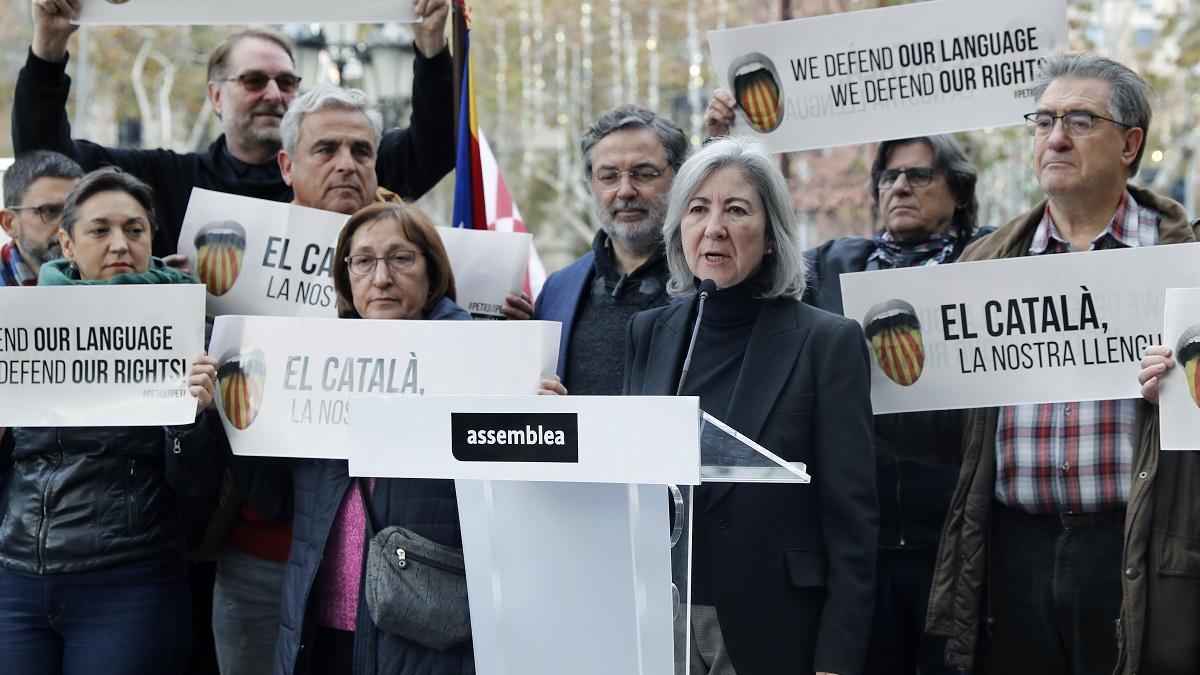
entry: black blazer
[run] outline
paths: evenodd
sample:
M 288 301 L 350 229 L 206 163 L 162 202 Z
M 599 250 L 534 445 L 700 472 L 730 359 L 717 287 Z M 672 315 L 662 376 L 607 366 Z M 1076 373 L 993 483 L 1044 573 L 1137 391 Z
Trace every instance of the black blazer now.
M 818 671 L 848 674 L 861 671 L 871 623 L 874 594 L 877 523 L 868 349 L 859 324 L 788 298 L 762 302 L 734 389 L 727 424 L 788 461 L 804 461 L 814 481 L 809 485 L 716 484 L 709 494 L 706 517 L 709 548 L 695 555 L 707 555 L 713 575 L 712 588 L 723 635 L 732 663 L 740 675 L 772 675 Z M 626 348 L 625 393 L 635 395 L 674 394 L 695 315 L 694 298 L 636 314 L 630 323 Z

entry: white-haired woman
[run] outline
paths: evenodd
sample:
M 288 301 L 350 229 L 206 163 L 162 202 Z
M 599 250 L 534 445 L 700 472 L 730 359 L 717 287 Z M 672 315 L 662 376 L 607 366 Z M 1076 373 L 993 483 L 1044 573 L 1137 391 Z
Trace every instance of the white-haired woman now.
M 722 484 L 699 487 L 695 493 L 692 590 L 692 672 L 748 675 L 790 672 L 850 673 L 860 671 L 870 628 L 874 585 L 877 520 L 867 344 L 857 323 L 801 303 L 806 273 L 786 183 L 766 147 L 749 139 L 726 138 L 705 145 L 683 164 L 673 183 L 664 231 L 672 295 L 688 296 L 703 279 L 717 284 L 707 301 L 683 394 L 700 396 L 701 407 L 786 460 L 805 462 L 814 479 L 811 485 Z M 667 306 L 638 314 L 631 321 L 627 345 L 626 394 L 674 394 L 697 312 L 695 295 Z

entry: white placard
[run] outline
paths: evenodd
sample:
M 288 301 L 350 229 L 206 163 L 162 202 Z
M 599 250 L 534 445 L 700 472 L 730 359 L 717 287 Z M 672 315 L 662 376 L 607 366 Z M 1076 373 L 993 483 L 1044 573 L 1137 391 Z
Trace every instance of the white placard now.
M 875 414 L 911 411 L 1052 402 L 1140 398 L 1136 375 L 1144 348 L 1162 342 L 1164 289 L 1200 286 L 1200 243 L 1173 245 L 1060 254 L 841 275 L 844 315 L 860 322 L 872 344 L 872 403 Z
M 1163 336 L 1165 345 L 1171 348 L 1175 365 L 1165 377 L 1160 378 L 1160 397 L 1159 404 L 1161 449 L 1166 450 L 1200 450 L 1200 288 L 1174 288 L 1166 290 L 1165 299 Z
M 196 25 L 263 24 L 326 22 L 380 23 L 385 22 L 416 22 L 417 18 L 410 2 L 393 0 L 343 0 L 333 3 L 320 0 L 147 0 L 85 0 L 78 23 L 96 25 Z
M 438 232 L 447 250 L 455 277 L 457 303 L 471 313 L 474 318 L 503 319 L 504 315 L 500 311 L 507 293 L 519 294 L 524 287 L 533 235 L 522 232 L 506 232 L 445 227 L 438 227 Z
M 225 316 L 216 318 L 209 351 L 220 361 L 218 376 L 219 410 L 234 453 L 242 455 L 349 459 L 350 400 L 356 394 L 434 395 L 439 394 L 535 394 L 541 378 L 554 376 L 561 327 L 557 322 L 525 321 L 509 322 L 366 320 Z M 393 432 L 404 438 L 418 430 L 394 425 Z
M 347 217 L 343 214 L 278 202 L 193 188 L 179 237 L 178 250 L 188 258 L 196 275 L 208 289 L 207 311 L 210 316 L 233 314 L 336 318 L 337 306 L 332 277 L 332 268 L 337 237 Z
M 699 400 L 694 397 L 534 396 L 425 396 L 417 399 L 377 396 L 355 396 L 352 402 L 356 413 L 351 429 L 350 473 L 354 476 L 699 485 Z M 524 456 L 524 461 L 503 459 Z M 397 427 L 407 431 L 398 436 Z
M 179 252 L 189 257 L 195 273 L 208 287 L 208 315 L 246 315 L 336 318 L 337 306 L 332 271 L 337 239 L 348 215 L 311 208 L 193 188 L 178 244 Z M 502 318 L 500 311 L 507 293 L 519 293 L 524 285 L 531 241 L 531 234 L 437 227 L 454 270 L 457 303 L 478 318 Z
M 1066 0 L 938 0 L 709 32 L 708 39 L 719 83 L 740 101 L 733 132 L 762 139 L 776 153 L 1024 123 L 1021 116 L 1035 109 L 1031 88 L 1039 59 L 1067 47 Z
M 186 383 L 191 364 L 204 348 L 203 288 L 198 284 L 138 285 L 31 287 L 0 292 L 0 426 L 126 426 L 190 424 L 196 417 L 196 400 L 188 393 Z

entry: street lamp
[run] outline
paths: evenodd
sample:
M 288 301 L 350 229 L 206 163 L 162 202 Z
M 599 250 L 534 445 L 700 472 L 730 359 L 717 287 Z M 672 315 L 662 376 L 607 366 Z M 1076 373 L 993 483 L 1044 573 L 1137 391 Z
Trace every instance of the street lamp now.
M 403 24 L 393 23 L 382 24 L 364 41 L 358 40 L 358 24 L 333 23 L 329 24 L 293 24 L 284 27 L 284 31 L 293 41 L 296 68 L 306 89 L 321 83 L 362 88 L 369 101 L 380 109 L 387 127 L 397 126 L 407 115 L 411 93 L 415 48 L 411 32 Z

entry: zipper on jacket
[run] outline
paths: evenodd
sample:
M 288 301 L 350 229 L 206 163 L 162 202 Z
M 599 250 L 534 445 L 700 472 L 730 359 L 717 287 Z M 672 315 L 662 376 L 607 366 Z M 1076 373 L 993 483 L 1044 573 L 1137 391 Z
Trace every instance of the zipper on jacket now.
M 902 459 L 896 458 L 896 495 L 897 509 L 899 524 L 899 546 L 903 549 L 906 545 L 905 532 L 904 509 L 902 501 Z
M 60 467 L 64 457 L 61 440 L 61 429 L 55 429 L 58 452 L 51 469 L 47 474 L 41 490 L 41 517 L 38 527 L 36 553 L 38 574 L 45 574 L 45 556 L 46 540 L 48 536 L 48 496 L 55 471 Z
M 403 548 L 397 548 L 396 553 L 398 557 L 398 566 L 402 569 L 406 569 L 409 559 L 414 561 L 443 571 L 461 576 L 465 576 L 465 570 L 429 558 L 421 555 L 408 552 Z
M 177 455 L 181 454 L 181 444 L 178 436 L 173 436 L 173 454 Z

